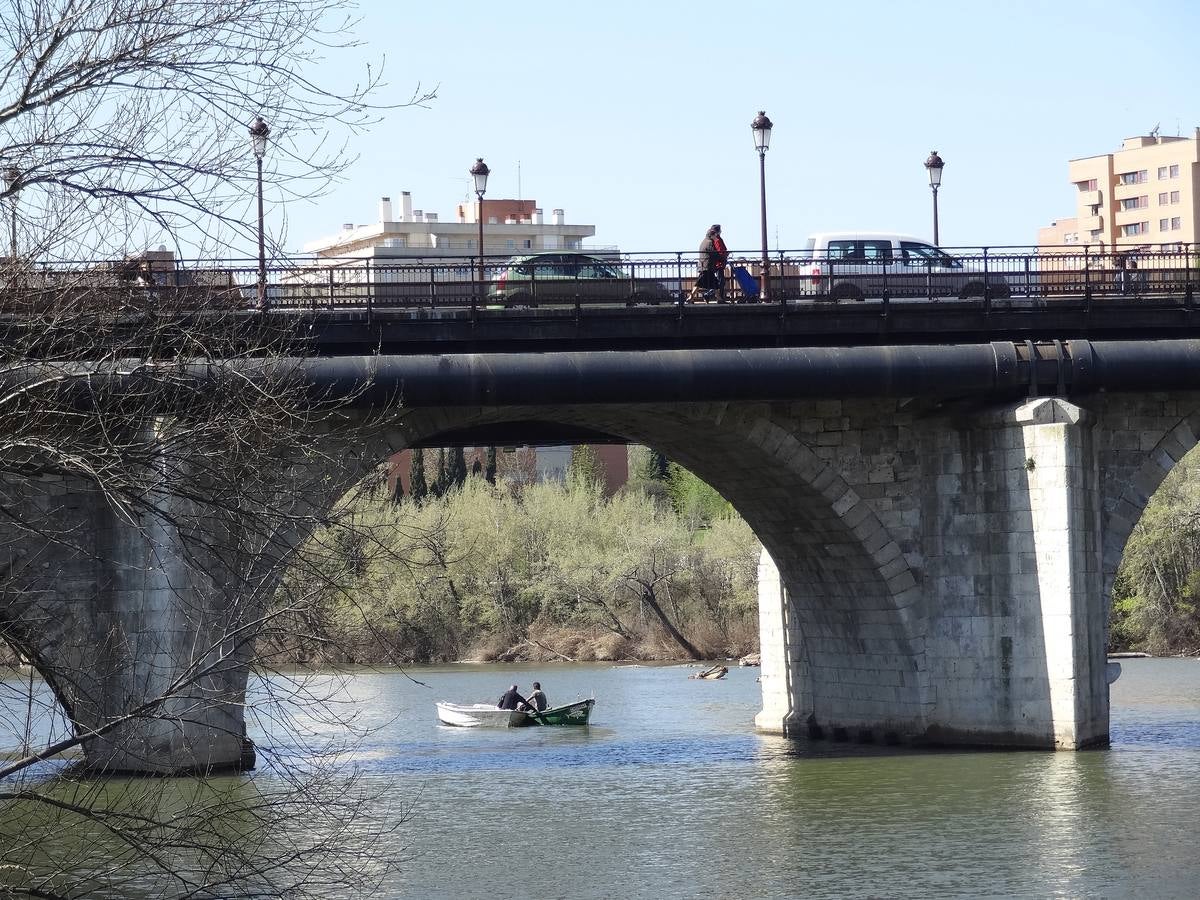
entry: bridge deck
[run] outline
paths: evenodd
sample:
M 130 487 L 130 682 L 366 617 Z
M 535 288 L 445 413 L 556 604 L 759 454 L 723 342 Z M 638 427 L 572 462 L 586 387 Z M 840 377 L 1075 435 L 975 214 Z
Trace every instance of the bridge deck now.
M 1031 303 L 1018 298 L 1000 301 L 960 300 L 819 303 L 807 302 L 690 305 L 542 307 L 527 309 L 389 309 L 272 311 L 269 318 L 307 336 L 317 354 L 502 352 L 668 348 L 691 349 L 778 346 L 830 346 L 980 342 L 994 340 L 1067 340 L 1075 338 L 1158 339 L 1200 335 L 1200 309 L 1177 296 L 1161 298 L 1066 300 Z

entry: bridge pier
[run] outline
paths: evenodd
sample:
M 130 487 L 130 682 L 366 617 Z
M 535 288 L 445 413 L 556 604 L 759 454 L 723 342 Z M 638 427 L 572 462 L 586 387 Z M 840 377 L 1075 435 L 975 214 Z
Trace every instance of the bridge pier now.
M 243 707 L 253 633 L 242 629 L 256 617 L 235 541 L 228 540 L 231 516 L 220 517 L 190 498 L 202 474 L 165 466 L 161 474 L 196 480 L 179 491 L 164 480 L 148 486 L 140 506 L 114 506 L 112 496 L 91 480 L 57 475 L 5 482 L 9 523 L 0 535 L 0 564 L 6 577 L 0 600 L 0 634 L 35 663 L 82 739 L 85 766 L 98 771 L 149 774 L 168 774 L 253 768 L 255 753 L 245 737 Z M 157 425 L 150 423 L 138 438 L 148 439 Z M 11 523 L 34 523 L 34 533 Z
M 161 774 L 241 770 L 255 767 L 254 747 L 245 736 L 244 701 L 252 643 L 246 643 L 243 629 L 254 614 L 243 606 L 238 579 L 223 577 L 218 553 L 207 553 L 197 545 L 220 539 L 216 534 L 196 534 L 214 527 L 177 500 L 127 522 L 109 512 L 109 523 L 97 534 L 101 543 L 95 608 L 90 611 L 89 635 L 98 641 L 89 658 L 54 670 L 69 673 L 72 719 L 82 735 L 124 718 L 118 726 L 82 743 L 88 768 L 110 772 Z M 204 554 L 204 564 L 197 565 L 197 554 Z
M 932 427 L 917 437 L 919 463 L 905 487 L 919 510 L 919 525 L 908 544 L 911 578 L 890 618 L 870 609 L 834 621 L 814 615 L 813 580 L 781 573 L 765 550 L 760 567 L 763 709 L 755 721 L 762 730 L 850 739 L 1043 748 L 1078 749 L 1108 741 L 1104 582 L 1101 569 L 1101 505 L 1093 415 L 1061 399 L 1046 397 Z

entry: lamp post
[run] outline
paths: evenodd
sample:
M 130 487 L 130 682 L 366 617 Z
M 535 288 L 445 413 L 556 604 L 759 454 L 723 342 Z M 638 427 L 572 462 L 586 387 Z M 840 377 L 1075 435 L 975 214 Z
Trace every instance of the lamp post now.
M 944 162 L 934 149 L 923 165 L 927 169 L 933 200 L 933 242 L 935 246 L 939 245 L 938 206 L 938 191 L 941 181 Z
M 765 156 L 768 149 L 773 123 L 761 109 L 751 124 L 755 144 L 760 160 L 760 201 L 761 225 L 762 269 L 760 291 L 760 299 L 764 301 L 768 299 L 769 266 L 765 179 Z
M 10 166 L 3 171 L 3 178 L 6 189 L 11 195 L 10 200 L 10 223 L 11 227 L 10 236 L 10 253 L 12 264 L 16 263 L 18 250 L 17 229 L 17 199 L 20 188 L 21 172 L 15 167 Z
M 258 309 L 267 310 L 267 281 L 264 226 L 263 187 L 263 159 L 266 153 L 270 129 L 260 115 L 249 128 L 253 152 L 256 159 L 257 173 L 257 183 L 258 243 L 259 263 L 257 293 Z
M 484 248 L 484 217 L 482 204 L 490 171 L 488 167 L 480 157 L 476 161 L 469 171 L 474 181 L 474 188 L 478 202 L 477 214 L 478 224 L 479 278 L 479 290 L 481 301 L 484 295 L 485 277 Z

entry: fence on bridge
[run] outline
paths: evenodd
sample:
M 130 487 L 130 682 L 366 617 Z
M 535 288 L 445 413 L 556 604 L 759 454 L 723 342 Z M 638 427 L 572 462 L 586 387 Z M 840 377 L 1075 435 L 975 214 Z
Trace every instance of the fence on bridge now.
M 670 304 L 687 302 L 697 277 L 695 252 L 627 254 L 560 251 L 525 257 L 484 258 L 482 283 L 479 257 L 365 258 L 307 257 L 276 261 L 266 271 L 266 298 L 271 309 L 376 309 Z M 1046 303 L 1061 300 L 1119 297 L 1191 303 L 1200 274 L 1200 245 L 1181 244 L 1137 251 L 1070 247 L 1040 248 L 956 248 L 933 252 L 897 251 L 867 255 L 778 252 L 771 257 L 767 296 L 770 302 L 784 304 L 849 300 L 917 300 L 962 299 Z M 259 268 L 255 260 L 175 260 L 171 254 L 156 253 L 113 262 L 68 262 L 52 264 L 0 261 L 0 311 L 17 312 L 74 302 L 114 308 L 152 304 L 161 309 L 250 308 L 258 303 Z M 755 283 L 761 281 L 761 257 L 751 253 L 733 253 L 730 266 L 743 266 Z M 745 293 L 738 278 L 726 280 L 728 301 L 739 302 L 759 299 Z

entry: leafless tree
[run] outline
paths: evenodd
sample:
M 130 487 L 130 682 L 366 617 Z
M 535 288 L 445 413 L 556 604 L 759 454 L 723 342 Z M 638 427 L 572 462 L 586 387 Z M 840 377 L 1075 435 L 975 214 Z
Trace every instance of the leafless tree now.
M 191 249 L 191 256 L 224 251 L 233 239 L 251 247 L 256 171 L 246 128 L 257 115 L 270 123 L 272 149 L 263 172 L 269 195 L 281 201 L 319 196 L 333 184 L 351 160 L 346 138 L 369 125 L 383 108 L 426 103 L 434 95 L 418 86 L 399 102 L 380 107 L 381 69 L 363 62 L 360 75 L 340 75 L 356 62 L 356 44 L 347 37 L 354 25 L 350 0 L 9 0 L 0 21 L 0 170 L 6 174 L 0 196 L 17 215 L 22 255 L 39 259 L 84 259 L 125 254 L 161 242 Z
M 345 447 L 366 443 L 379 425 L 346 412 L 344 399 L 322 398 L 288 371 L 286 360 L 303 350 L 285 324 L 247 312 L 244 288 L 216 267 L 174 269 L 166 280 L 127 258 L 160 241 L 195 256 L 250 245 L 255 173 L 246 128 L 256 115 L 270 121 L 274 149 L 264 176 L 275 199 L 320 196 L 350 163 L 347 139 L 379 115 L 377 66 L 342 86 L 321 81 L 326 62 L 354 56 L 345 0 L 10 0 L 0 19 L 0 304 L 0 636 L 33 660 L 58 700 L 79 708 L 98 702 L 86 663 L 110 648 L 83 645 L 52 659 L 38 649 L 37 632 L 52 626 L 66 584 L 89 566 L 127 564 L 87 517 L 99 510 L 145 547 L 147 567 L 120 577 L 140 577 L 169 557 L 180 580 L 193 586 L 176 601 L 202 622 L 186 660 L 120 712 L 99 719 L 0 761 L 0 896 L 326 896 L 337 886 L 367 891 L 394 861 L 360 815 L 364 804 L 381 803 L 328 744 L 305 746 L 305 733 L 335 733 L 352 742 L 356 727 L 326 676 L 295 679 L 257 664 L 255 715 L 270 716 L 288 751 L 259 750 L 260 779 L 114 780 L 68 764 L 73 752 L 142 733 L 165 721 L 184 728 L 237 698 L 211 698 L 212 685 L 252 664 L 259 641 L 279 647 L 321 582 L 322 529 L 339 516 L 325 501 L 335 495 Z M 99 622 L 97 645 L 125 640 L 120 623 Z M 272 360 L 260 378 L 228 366 L 236 360 Z M 399 106 L 429 101 L 419 86 Z M 405 818 L 402 808 L 380 818 L 393 827 Z M 17 253 L 10 252 L 9 221 L 16 224 Z M 312 532 L 319 538 L 298 554 L 300 539 Z
M 38 631 L 63 610 L 61 584 L 96 566 L 119 564 L 88 520 L 101 507 L 157 555 L 178 555 L 177 576 L 204 589 L 177 597 L 202 624 L 184 666 L 134 707 L 24 752 L 0 767 L 0 835 L 0 883 L 28 896 L 77 896 L 104 884 L 119 894 L 130 888 L 164 896 L 322 896 L 335 884 L 365 885 L 388 870 L 384 841 L 357 820 L 364 805 L 387 799 L 361 786 L 335 755 L 359 735 L 334 682 L 283 675 L 252 655 L 259 641 L 272 645 L 305 640 L 292 629 L 313 596 L 327 589 L 328 558 L 338 550 L 319 541 L 323 526 L 340 525 L 340 509 L 325 502 L 342 491 L 338 479 L 324 485 L 324 473 L 339 472 L 346 447 L 368 443 L 378 423 L 353 420 L 339 402 L 323 400 L 285 373 L 252 380 L 215 364 L 247 354 L 281 364 L 287 341 L 264 328 L 256 335 L 215 318 L 189 333 L 180 320 L 148 321 L 128 339 L 153 346 L 205 346 L 214 365 L 199 368 L 193 359 L 127 358 L 114 330 L 109 349 L 119 379 L 84 378 L 73 361 L 12 363 L 0 378 L 0 633 L 33 660 L 60 700 L 75 709 L 95 701 L 86 655 L 39 656 Z M 112 782 L 58 762 L 80 746 L 168 721 L 200 720 L 210 701 L 206 686 L 249 664 L 255 667 L 253 712 L 288 751 L 259 748 L 260 777 L 249 782 L 220 780 Z M 129 639 L 120 622 L 76 638 L 104 643 Z M 335 745 L 304 744 L 311 733 L 336 734 Z M 403 820 L 403 810 L 382 817 L 389 829 Z M 297 554 L 299 536 L 319 535 Z

